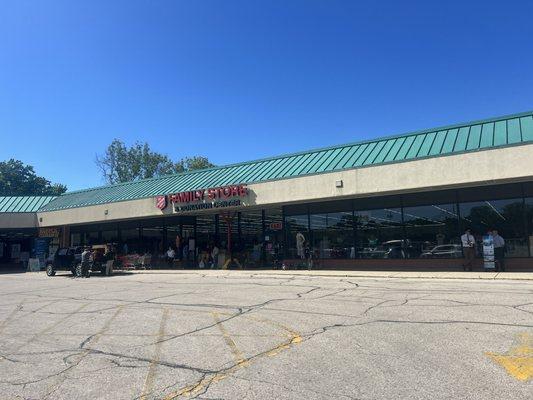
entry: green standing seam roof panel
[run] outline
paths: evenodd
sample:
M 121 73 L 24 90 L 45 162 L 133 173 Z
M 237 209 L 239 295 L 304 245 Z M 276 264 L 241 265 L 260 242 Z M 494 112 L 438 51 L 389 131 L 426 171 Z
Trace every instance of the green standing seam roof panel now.
M 371 151 L 366 160 L 363 161 L 363 165 L 368 165 L 373 164 L 376 159 L 385 146 L 386 142 L 388 141 L 381 141 L 376 144 L 376 145 L 372 151 Z
M 191 172 L 66 193 L 56 198 L 45 196 L 0 197 L 0 212 L 16 212 L 49 211 L 149 197 L 159 195 L 234 184 L 246 184 L 349 169 L 454 154 L 533 142 L 533 111 L 518 114 L 420 131 L 407 134 L 314 150 Z
M 35 212 L 47 204 L 51 201 L 57 197 L 55 196 L 0 196 L 0 213 L 28 213 Z
M 491 147 L 493 146 L 494 138 L 494 126 L 493 122 L 488 124 L 483 124 L 482 127 L 480 142 L 480 147 L 483 148 Z
M 355 146 L 351 149 L 345 158 L 346 159 L 340 160 L 340 161 L 337 167 L 337 168 L 342 169 L 348 168 L 353 165 L 360 156 L 361 154 L 368 145 L 369 144 L 360 144 L 362 145 Z
M 507 123 L 507 136 L 508 144 L 520 143 L 522 141 L 521 134 L 520 122 L 519 118 L 515 118 L 506 121 Z
M 493 144 L 494 146 L 498 146 L 507 144 L 508 139 L 507 138 L 507 121 L 499 121 L 494 124 L 494 137 Z
M 436 137 L 436 132 L 432 132 L 427 134 L 416 155 L 416 157 L 422 157 L 427 156 L 432 145 Z
M 452 152 L 457 139 L 458 129 L 451 129 L 447 131 L 441 150 L 441 154 L 446 154 Z
M 481 130 L 481 125 L 475 125 L 470 128 L 469 136 L 467 144 L 467 150 L 475 150 L 480 148 Z
M 369 143 L 363 150 L 357 158 L 351 165 L 347 165 L 347 167 L 355 167 L 364 165 L 364 163 L 377 144 L 376 142 L 372 143 Z
M 426 136 L 426 134 L 422 134 L 424 135 L 417 135 L 414 140 L 411 146 L 404 159 L 411 159 L 417 157 L 418 154 L 422 145 L 425 140 Z
M 462 127 L 458 130 L 457 137 L 453 151 L 454 152 L 460 152 L 466 150 L 467 145 L 470 131 L 470 127 Z
M 385 142 L 383 147 L 372 162 L 373 164 L 382 163 L 385 158 L 386 157 L 396 141 L 396 139 L 392 139 Z
M 406 159 L 406 157 L 415 139 L 415 136 L 406 137 L 404 142 L 401 146 L 398 152 L 394 158 L 393 160 L 402 160 Z
M 530 114 L 530 116 L 520 118 L 521 131 L 522 137 L 522 141 L 528 141 L 533 140 L 533 118 Z
M 405 141 L 405 138 L 399 138 L 393 141 L 395 142 L 391 145 L 389 150 L 386 155 L 383 159 L 382 162 L 388 162 L 394 160 L 394 158 L 397 154 L 401 147 Z

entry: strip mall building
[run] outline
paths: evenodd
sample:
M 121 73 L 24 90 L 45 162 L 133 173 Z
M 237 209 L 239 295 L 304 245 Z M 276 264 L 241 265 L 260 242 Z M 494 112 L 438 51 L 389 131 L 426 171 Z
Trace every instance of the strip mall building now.
M 0 198 L 0 260 L 14 260 L 17 252 L 34 252 L 35 237 L 47 237 L 52 247 L 88 244 L 117 243 L 119 250 L 139 253 L 164 254 L 168 246 L 175 246 L 179 235 L 180 251 L 187 244 L 189 266 L 195 266 L 206 247 L 216 242 L 222 250 L 230 249 L 244 267 L 272 266 L 276 259 L 298 265 L 304 245 L 319 268 L 458 268 L 461 264 L 460 235 L 468 226 L 478 238 L 491 228 L 497 229 L 507 242 L 507 268 L 513 270 L 533 267 L 533 112 L 519 114 L 443 127 L 374 140 L 326 148 L 157 178 L 70 192 L 55 198 L 11 197 Z

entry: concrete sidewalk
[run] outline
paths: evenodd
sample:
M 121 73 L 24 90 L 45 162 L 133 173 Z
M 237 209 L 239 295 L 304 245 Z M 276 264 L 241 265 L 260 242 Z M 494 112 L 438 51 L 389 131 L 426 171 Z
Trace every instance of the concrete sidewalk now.
M 197 269 L 195 270 L 138 270 L 132 272 L 144 274 L 200 274 L 208 276 L 226 276 L 230 275 L 237 276 L 301 276 L 334 277 L 382 278 L 413 279 L 462 279 L 485 280 L 533 280 L 533 272 L 491 272 L 475 271 L 471 272 L 457 271 L 355 271 L 333 270 L 257 270 L 221 270 Z

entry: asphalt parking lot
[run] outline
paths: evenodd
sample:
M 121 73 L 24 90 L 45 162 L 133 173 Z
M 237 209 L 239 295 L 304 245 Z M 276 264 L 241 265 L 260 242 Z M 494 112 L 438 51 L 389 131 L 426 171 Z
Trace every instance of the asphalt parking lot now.
M 257 275 L 242 271 L 182 272 L 168 274 L 146 273 L 75 279 L 65 274 L 50 278 L 43 273 L 11 274 L 0 275 L 0 392 L 3 399 L 398 399 L 531 399 L 533 391 L 533 281 L 515 281 L 399 279 L 280 275 Z

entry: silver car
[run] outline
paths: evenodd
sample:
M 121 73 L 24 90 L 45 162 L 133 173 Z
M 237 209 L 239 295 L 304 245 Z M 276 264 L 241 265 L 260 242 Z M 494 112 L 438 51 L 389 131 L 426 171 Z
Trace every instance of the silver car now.
M 447 245 L 439 245 L 428 251 L 423 252 L 420 256 L 422 258 L 458 258 L 462 257 L 462 250 L 461 245 L 453 244 Z

